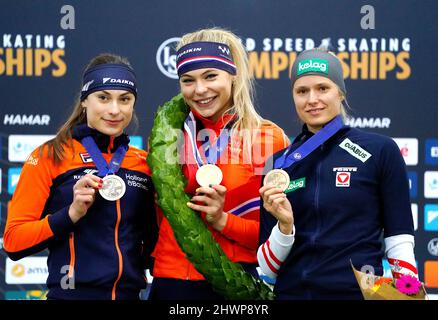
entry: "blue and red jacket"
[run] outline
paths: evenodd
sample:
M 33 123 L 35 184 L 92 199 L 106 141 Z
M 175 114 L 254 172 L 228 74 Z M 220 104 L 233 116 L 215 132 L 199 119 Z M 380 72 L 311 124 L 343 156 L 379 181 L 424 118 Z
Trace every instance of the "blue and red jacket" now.
M 140 290 L 146 287 L 144 269 L 148 267 L 149 258 L 157 239 L 157 225 L 154 204 L 154 190 L 146 160 L 147 152 L 127 145 L 130 139 L 124 134 L 114 139 L 84 125 L 75 128 L 72 141 L 64 146 L 64 160 L 57 166 L 48 154 L 45 146 L 41 157 L 38 148 L 29 157 L 23 167 L 18 184 L 11 201 L 4 236 L 4 248 L 11 259 L 16 260 L 49 248 L 48 265 L 49 275 L 47 281 L 49 299 L 138 299 Z M 113 153 L 122 143 L 129 148 L 117 174 L 126 182 L 126 192 L 122 198 L 116 201 L 106 201 L 97 192 L 95 200 L 84 217 L 74 224 L 67 213 L 73 200 L 73 186 L 83 176 L 88 173 L 97 174 L 97 169 L 87 151 L 79 141 L 86 135 L 91 135 L 108 163 Z M 66 276 L 74 283 L 74 289 L 62 289 L 62 283 L 66 284 Z

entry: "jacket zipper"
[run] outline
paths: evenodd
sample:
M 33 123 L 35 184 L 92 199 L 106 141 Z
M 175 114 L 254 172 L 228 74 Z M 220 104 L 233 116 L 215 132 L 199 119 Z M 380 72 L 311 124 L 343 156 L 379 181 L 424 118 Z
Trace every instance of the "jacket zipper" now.
M 72 231 L 69 235 L 69 242 L 70 256 L 70 260 L 68 272 L 68 278 L 71 279 L 74 277 L 75 258 L 74 236 L 74 234 Z
M 118 241 L 118 231 L 120 223 L 121 217 L 120 200 L 119 198 L 116 202 L 117 214 L 117 220 L 116 222 L 114 234 L 115 238 L 115 245 L 118 257 L 118 275 L 116 280 L 114 283 L 112 290 L 112 300 L 116 300 L 116 287 L 122 275 L 123 269 L 123 260 L 121 252 Z

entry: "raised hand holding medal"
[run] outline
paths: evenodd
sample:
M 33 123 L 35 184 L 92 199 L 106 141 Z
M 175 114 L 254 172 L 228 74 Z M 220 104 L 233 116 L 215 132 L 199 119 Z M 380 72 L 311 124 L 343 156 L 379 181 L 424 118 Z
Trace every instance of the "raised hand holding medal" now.
M 196 174 L 196 180 L 201 187 L 196 190 L 196 194 L 187 205 L 191 209 L 205 213 L 207 222 L 211 224 L 216 230 L 222 230 L 225 224 L 227 215 L 223 212 L 223 208 L 225 200 L 226 188 L 220 184 L 223 178 L 223 174 L 220 168 L 215 164 L 226 149 L 229 141 L 229 137 L 227 128 L 230 123 L 224 128 L 214 144 L 207 147 L 201 146 L 201 153 L 194 138 L 196 134 L 196 121 L 191 112 L 185 121 L 184 128 L 190 138 L 189 139 L 194 158 L 198 166 Z M 202 154 L 206 158 L 203 160 Z
M 126 185 L 123 179 L 116 175 L 116 173 L 119 169 L 127 150 L 128 146 L 126 145 L 120 145 L 114 153 L 109 164 L 106 161 L 92 137 L 88 137 L 82 138 L 81 142 L 89 153 L 99 171 L 97 176 L 103 177 L 103 186 L 99 190 L 99 194 L 105 199 L 109 201 L 116 201 L 122 198 L 126 191 Z

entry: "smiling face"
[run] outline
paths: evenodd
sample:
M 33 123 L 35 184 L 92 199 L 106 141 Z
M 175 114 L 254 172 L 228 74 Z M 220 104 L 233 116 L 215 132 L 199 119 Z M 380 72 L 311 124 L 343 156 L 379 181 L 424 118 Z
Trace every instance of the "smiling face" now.
M 131 92 L 123 90 L 105 90 L 92 93 L 82 102 L 82 106 L 86 108 L 88 126 L 97 130 L 100 132 L 109 136 L 117 136 L 121 135 L 132 119 L 135 97 Z
M 307 124 L 308 130 L 314 133 L 320 130 L 323 126 L 329 122 L 335 117 L 341 113 L 341 103 L 343 98 L 336 84 L 328 78 L 315 75 L 310 75 L 308 76 L 304 76 L 296 80 L 292 89 L 293 93 L 293 97 L 297 113 L 300 119 Z
M 204 68 L 191 71 L 186 73 L 181 76 L 179 81 L 182 95 L 190 108 L 193 109 L 203 117 L 216 122 L 232 105 L 233 101 L 232 94 L 232 81 L 234 76 L 223 70 L 211 68 Z

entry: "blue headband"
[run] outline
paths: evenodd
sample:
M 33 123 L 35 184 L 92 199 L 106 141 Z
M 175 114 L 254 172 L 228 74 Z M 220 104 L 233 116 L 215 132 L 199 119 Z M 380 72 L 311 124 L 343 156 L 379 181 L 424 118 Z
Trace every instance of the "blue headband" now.
M 83 77 L 83 86 L 81 92 L 81 101 L 87 98 L 88 95 L 94 92 L 107 89 L 120 90 L 125 90 L 133 93 L 135 97 L 137 97 L 136 78 L 134 71 L 126 65 L 122 64 L 113 64 L 110 63 L 106 64 L 102 64 L 89 68 L 85 73 Z
M 193 42 L 181 47 L 177 52 L 177 59 L 176 63 L 177 67 L 177 71 L 179 78 L 183 74 L 190 71 L 203 68 L 214 68 L 226 71 L 233 75 L 236 75 L 236 67 L 233 61 L 230 48 L 226 44 L 214 42 Z

